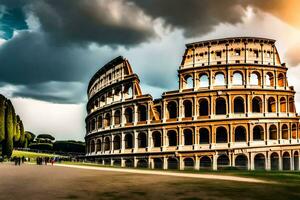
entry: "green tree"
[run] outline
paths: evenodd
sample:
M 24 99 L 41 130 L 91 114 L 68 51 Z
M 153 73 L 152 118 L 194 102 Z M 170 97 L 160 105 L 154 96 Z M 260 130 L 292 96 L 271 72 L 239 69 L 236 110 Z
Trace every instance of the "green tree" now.
M 25 138 L 27 139 L 28 143 L 29 144 L 33 142 L 36 136 L 35 137 L 35 133 L 34 135 L 33 133 L 29 131 L 25 131 Z
M 20 140 L 19 141 L 20 147 L 24 147 L 25 143 L 25 133 L 23 124 L 22 120 L 19 121 L 20 133 Z
M 12 156 L 13 146 L 14 126 L 13 122 L 14 120 L 14 109 L 12 104 L 10 100 L 9 99 L 6 103 L 5 118 L 5 133 L 4 148 L 2 148 L 2 153 L 8 157 Z
M 0 142 L 2 142 L 4 140 L 5 136 L 5 108 L 6 98 L 4 96 L 0 94 Z
M 20 119 L 18 115 L 15 115 L 15 124 L 14 139 L 14 143 L 17 143 L 19 141 L 20 137 L 20 130 L 19 123 Z

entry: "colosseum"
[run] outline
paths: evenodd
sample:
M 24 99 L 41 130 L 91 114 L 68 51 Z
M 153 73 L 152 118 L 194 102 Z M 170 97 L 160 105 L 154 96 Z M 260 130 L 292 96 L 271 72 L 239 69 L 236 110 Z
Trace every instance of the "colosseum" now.
M 85 138 L 87 144 L 86 159 L 106 165 L 126 167 L 140 167 L 156 169 L 172 169 L 215 170 L 234 167 L 239 169 L 254 170 L 299 170 L 300 133 L 299 128 L 299 118 L 296 113 L 294 99 L 295 92 L 293 87 L 288 85 L 286 64 L 282 63 L 275 45 L 275 40 L 263 38 L 249 37 L 236 37 L 198 42 L 187 44 L 178 73 L 179 85 L 177 90 L 164 92 L 160 99 L 153 99 L 151 95 L 142 93 L 138 76 L 134 73 L 128 61 L 122 57 L 117 57 L 99 69 L 89 82 L 86 124 L 87 132 Z

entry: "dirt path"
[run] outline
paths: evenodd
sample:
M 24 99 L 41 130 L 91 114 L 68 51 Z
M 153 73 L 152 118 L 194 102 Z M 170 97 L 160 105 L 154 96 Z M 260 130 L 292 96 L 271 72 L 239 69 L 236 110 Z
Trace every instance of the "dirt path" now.
M 165 176 L 184 177 L 188 178 L 209 179 L 219 180 L 232 181 L 241 182 L 256 183 L 274 183 L 258 179 L 253 178 L 249 178 L 225 175 L 207 174 L 198 174 L 186 173 L 174 172 L 160 171 L 156 171 L 133 169 L 118 168 L 100 167 L 74 165 L 62 164 L 55 164 L 55 166 L 64 167 L 75 168 L 93 170 L 105 171 L 116 172 L 130 173 L 139 174 L 143 174 L 160 175 Z

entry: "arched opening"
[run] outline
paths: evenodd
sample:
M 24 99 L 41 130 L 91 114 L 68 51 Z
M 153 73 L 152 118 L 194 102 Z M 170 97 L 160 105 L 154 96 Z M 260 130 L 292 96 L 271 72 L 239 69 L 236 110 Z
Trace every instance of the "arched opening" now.
M 274 98 L 275 97 L 269 97 L 268 100 L 268 112 L 276 112 L 276 102 Z
M 115 125 L 119 125 L 121 122 L 121 111 L 120 110 L 116 110 L 114 113 L 114 123 Z
M 184 89 L 188 89 L 193 88 L 193 77 L 190 75 L 186 75 L 184 78 Z
M 147 144 L 147 138 L 146 133 L 142 132 L 141 131 L 138 135 L 138 148 L 146 148 Z
M 208 107 L 208 103 L 207 99 L 200 99 L 199 102 L 199 116 L 208 116 L 208 109 L 209 111 Z
M 91 130 L 96 130 L 96 119 L 92 119 L 91 124 Z
M 294 170 L 298 171 L 299 169 L 299 154 L 297 150 L 295 153 L 294 151 Z
M 139 160 L 138 160 L 137 164 L 137 168 L 148 168 L 148 164 L 147 160 L 143 159 Z
M 243 76 L 241 72 L 234 72 L 233 75 L 233 81 L 232 81 L 234 85 L 243 85 Z
M 169 119 L 172 119 L 177 118 L 177 106 L 176 102 L 172 101 L 170 102 L 168 102 L 167 109 L 168 109 Z
M 192 102 L 190 100 L 186 100 L 183 102 L 184 110 L 184 117 L 192 117 L 192 112 L 193 114 L 192 110 L 193 106 L 192 107 Z
M 243 113 L 245 112 L 244 103 L 244 99 L 241 97 L 236 97 L 234 100 L 234 113 Z
M 295 110 L 294 99 L 295 98 L 291 97 L 289 99 L 289 112 L 291 113 L 295 113 L 296 111 Z
M 252 100 L 252 112 L 255 113 L 261 113 L 262 111 L 262 102 L 261 98 L 257 97 L 254 97 Z
M 264 139 L 264 131 L 262 127 L 263 126 L 258 125 L 254 127 L 253 130 L 253 140 L 256 141 L 263 141 Z
M 131 107 L 127 107 L 125 110 L 125 115 L 126 123 L 132 123 L 133 121 L 133 111 Z
M 292 139 L 297 139 L 297 126 L 298 125 L 294 124 L 292 126 Z
M 235 159 L 235 167 L 239 169 L 246 170 L 248 169 L 248 160 L 247 156 L 243 155 L 245 154 L 242 154 L 238 155 Z
M 115 166 L 120 167 L 121 165 L 121 159 L 115 159 L 113 162 L 113 166 Z
M 147 109 L 145 105 L 139 105 L 138 108 L 138 121 L 146 121 L 147 119 Z
M 129 149 L 133 148 L 133 137 L 131 133 L 127 133 L 125 136 L 124 141 L 125 139 L 125 149 Z
M 169 146 L 177 146 L 177 132 L 173 130 L 169 130 L 167 133 L 168 138 Z
M 266 81 L 265 79 L 266 83 L 266 86 L 274 86 L 274 77 L 272 73 L 270 72 L 269 71 L 266 75 Z
M 269 139 L 272 140 L 277 140 L 277 129 L 276 125 L 271 125 L 269 128 Z
M 194 160 L 191 158 L 186 158 L 182 161 L 184 161 L 184 169 L 187 170 L 193 170 L 194 168 Z
M 178 169 L 178 160 L 177 159 L 173 157 L 174 158 L 168 158 L 168 169 Z
M 226 85 L 225 81 L 225 77 L 223 73 L 219 72 L 217 74 L 216 72 L 215 79 L 215 86 L 221 86 Z
M 125 167 L 132 168 L 134 167 L 134 163 L 132 159 L 126 159 L 125 162 Z
M 109 159 L 103 159 L 104 161 L 104 165 L 108 165 L 107 166 L 111 165 L 111 160 Z
M 96 152 L 102 151 L 101 150 L 101 140 L 99 139 L 97 139 L 96 144 Z
M 103 128 L 103 127 L 102 120 L 103 122 L 102 116 L 99 116 L 98 119 L 98 129 Z
M 281 73 L 278 75 L 278 86 L 280 87 L 284 87 L 285 85 L 284 75 Z
M 289 139 L 288 128 L 289 127 L 285 124 L 282 125 L 282 131 L 281 129 L 282 133 L 282 139 Z
M 250 85 L 254 85 L 255 86 L 260 85 L 260 74 L 257 72 L 252 72 L 250 78 Z
M 215 110 L 217 115 L 225 115 L 226 113 L 226 100 L 224 98 L 220 97 L 216 99 L 216 108 Z
M 228 156 L 223 154 L 224 155 L 220 155 L 217 160 L 217 169 L 222 169 L 230 166 L 230 164 Z
M 161 141 L 161 133 L 158 131 L 156 131 L 152 133 L 153 145 L 155 147 L 161 147 L 162 142 Z
M 257 154 L 254 158 L 254 164 L 255 170 L 265 170 L 265 156 L 262 154 Z
M 153 159 L 154 165 L 154 169 L 163 169 L 163 162 L 161 158 L 155 158 Z
M 277 153 L 275 152 L 274 151 L 271 155 L 270 162 L 271 160 L 271 170 L 279 170 L 279 157 Z
M 218 127 L 216 130 L 216 143 L 227 143 L 228 141 L 227 133 L 227 129 L 223 127 Z
M 246 130 L 243 126 L 239 126 L 235 128 L 235 142 L 246 142 Z
M 185 129 L 184 132 L 184 145 L 193 145 L 193 134 L 192 130 L 188 129 Z
M 110 149 L 110 138 L 108 137 L 106 137 L 104 141 L 105 142 L 104 146 L 104 150 L 107 151 L 111 150 Z
M 104 126 L 107 127 L 109 127 L 111 124 L 111 117 L 109 113 L 108 112 L 105 116 L 104 122 Z
M 113 142 L 114 150 L 119 150 L 121 146 L 121 140 L 119 135 L 115 135 Z
M 200 85 L 199 83 L 200 87 L 208 87 L 209 85 L 209 79 L 207 74 L 201 74 L 199 79 L 200 81 Z
M 282 159 L 283 169 L 284 170 L 290 170 L 290 154 L 287 152 L 286 151 L 283 155 Z
M 95 152 L 95 141 L 93 139 L 90 144 L 91 146 L 91 153 Z
M 132 90 L 133 90 L 131 86 L 129 85 L 128 85 L 124 87 L 124 90 L 123 95 L 124 93 L 124 98 L 127 99 L 132 98 Z
M 204 156 L 200 158 L 200 169 L 211 170 L 212 166 L 212 161 L 208 156 Z
M 200 142 L 198 143 L 203 144 L 208 144 L 210 143 L 209 130 L 206 128 L 200 128 L 199 133 L 200 138 Z
M 280 112 L 286 112 L 286 99 L 283 97 L 281 97 L 280 100 Z

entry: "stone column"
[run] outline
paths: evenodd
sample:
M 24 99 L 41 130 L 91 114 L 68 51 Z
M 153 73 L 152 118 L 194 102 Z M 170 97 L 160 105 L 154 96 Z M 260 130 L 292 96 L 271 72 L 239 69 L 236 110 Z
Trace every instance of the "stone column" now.
M 138 114 L 137 110 L 138 108 L 136 104 L 134 104 L 133 109 L 133 121 L 134 125 L 137 125 L 138 119 Z
M 213 167 L 212 165 L 213 170 L 217 170 L 217 166 L 218 168 L 217 163 L 217 158 L 218 156 L 217 155 L 213 155 Z
M 152 119 L 151 118 L 151 105 L 149 101 L 147 104 L 147 124 L 150 124 Z
M 163 169 L 166 170 L 168 169 L 168 159 L 165 155 L 163 158 Z
M 280 152 L 278 153 L 279 159 L 278 157 L 279 161 L 279 171 L 282 171 L 283 169 L 282 155 L 282 152 Z
M 137 152 L 138 148 L 138 132 L 135 130 L 133 130 L 133 144 L 134 152 Z
M 121 158 L 121 167 L 125 167 L 125 159 L 123 158 Z
M 197 110 L 198 106 L 198 102 L 196 98 L 197 97 L 193 97 L 193 120 L 196 120 L 198 116 L 198 111 L 197 113 L 198 108 Z
M 178 120 L 178 121 L 182 121 L 181 120 L 183 117 L 183 102 L 182 98 L 179 98 L 178 105 L 178 118 L 177 116 Z
M 137 163 L 138 161 L 135 155 L 133 160 L 134 164 L 134 168 L 138 167 L 137 166 Z
M 200 160 L 198 156 L 195 156 L 194 168 L 195 170 L 199 170 L 200 168 Z
M 121 152 L 124 153 L 125 149 L 125 136 L 124 132 L 121 132 Z
M 184 170 L 184 164 L 183 157 L 181 156 L 179 156 L 179 170 Z

